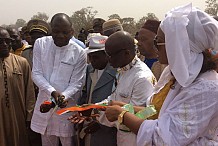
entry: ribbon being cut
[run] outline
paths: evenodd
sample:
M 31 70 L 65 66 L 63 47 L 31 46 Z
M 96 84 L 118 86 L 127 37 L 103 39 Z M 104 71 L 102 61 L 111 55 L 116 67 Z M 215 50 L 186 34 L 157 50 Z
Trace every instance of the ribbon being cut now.
M 68 112 L 79 112 L 88 110 L 93 109 L 98 109 L 105 110 L 106 108 L 106 106 L 108 106 L 110 101 L 109 101 L 106 99 L 102 101 L 94 104 L 84 104 L 80 106 L 79 105 L 70 107 L 68 108 L 61 109 L 56 112 L 58 115 L 61 115 Z
M 74 106 L 66 108 L 61 109 L 56 111 L 56 114 L 61 115 L 70 112 L 79 112 L 86 111 L 91 109 L 95 109 L 104 110 L 106 109 L 109 104 L 110 106 L 110 101 L 109 101 L 106 99 L 101 102 L 93 104 L 86 104 Z M 136 113 L 135 114 L 133 105 L 129 104 L 127 104 L 122 107 L 122 108 L 131 113 L 136 115 L 138 117 L 142 119 L 146 119 L 156 114 L 157 112 L 154 106 L 152 105 L 147 106 L 143 109 Z M 45 108 L 40 109 L 41 112 L 44 113 L 49 111 L 50 109 L 55 107 L 55 104 L 52 102 L 48 101 L 44 101 L 44 102 L 41 106 L 46 107 L 44 106 L 49 107 L 47 110 L 41 110 Z
M 110 106 L 110 101 L 109 101 L 106 99 L 101 102 L 94 104 L 86 104 L 79 106 L 74 106 L 67 108 L 61 109 L 56 112 L 59 116 L 60 115 L 64 114 L 68 112 L 79 112 L 88 110 L 93 109 L 97 109 L 104 110 L 106 109 L 109 104 Z M 131 113 L 136 115 L 138 117 L 143 119 L 147 119 L 147 118 L 152 116 L 156 114 L 158 112 L 154 109 L 156 108 L 152 105 L 150 105 L 148 106 L 136 113 L 135 114 L 133 105 L 129 104 L 127 104 L 122 107 L 123 108 L 127 111 Z

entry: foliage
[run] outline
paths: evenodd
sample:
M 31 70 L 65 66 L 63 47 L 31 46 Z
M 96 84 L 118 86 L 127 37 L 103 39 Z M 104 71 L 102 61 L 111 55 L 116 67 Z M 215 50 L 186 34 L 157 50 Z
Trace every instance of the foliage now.
M 118 19 L 122 24 L 122 20 L 121 17 L 117 14 L 113 14 L 107 17 L 110 19 L 108 20 L 113 19 Z
M 79 32 L 83 29 L 83 32 L 87 33 L 88 30 L 92 28 L 92 23 L 95 17 L 98 13 L 96 10 L 93 10 L 93 7 L 85 7 L 87 8 L 83 8 L 80 10 L 73 12 L 72 16 L 70 17 L 72 21 L 74 29 L 74 36 L 77 37 L 78 37 Z M 135 35 L 136 31 L 138 31 L 147 19 L 154 19 L 158 20 L 154 13 L 147 13 L 146 16 L 141 17 L 138 21 L 131 17 L 126 17 L 122 18 L 117 14 L 112 14 L 108 16 L 108 19 L 118 19 L 121 23 L 125 31 L 127 31 L 133 35 Z M 46 21 L 48 21 L 49 17 L 46 13 L 42 12 L 38 12 L 37 14 L 32 16 L 31 19 L 40 19 Z M 16 27 L 16 28 L 24 26 L 26 23 L 26 21 L 22 19 L 17 19 L 16 24 L 10 24 Z M 208 6 L 208 8 L 216 8 L 216 13 L 217 11 L 217 5 L 216 0 L 207 0 Z M 7 26 L 5 24 L 1 26 Z
M 2 24 L 1 27 L 6 28 L 9 26 L 5 24 Z
M 92 21 L 93 21 L 95 17 L 98 12 L 95 10 L 96 11 L 91 10 L 94 8 L 90 7 L 86 7 L 88 8 L 82 8 L 81 10 L 77 11 L 75 11 L 71 17 L 71 18 L 73 25 L 74 29 L 75 33 L 74 31 L 74 36 L 78 36 L 80 30 L 83 28 L 86 30 L 91 29 L 92 27 Z
M 17 19 L 16 23 L 15 24 L 16 29 L 17 28 L 22 27 L 26 25 L 26 21 L 23 19 Z
M 144 24 L 146 20 L 150 19 L 155 20 L 159 20 L 155 15 L 154 13 L 147 13 L 147 15 L 140 18 L 139 20 L 136 24 L 136 29 L 139 30 Z
M 206 7 L 205 12 L 213 16 L 217 16 L 218 10 L 218 5 L 217 0 L 206 0 L 205 3 L 206 3 Z
M 117 14 L 113 14 L 107 17 L 110 19 L 118 19 L 121 23 L 125 31 L 128 31 L 130 34 L 135 35 L 135 34 L 141 27 L 145 22 L 146 20 L 151 19 L 158 20 L 158 19 L 155 15 L 154 13 L 147 13 L 147 15 L 142 17 L 142 18 L 139 19 L 139 21 L 135 21 L 134 18 L 128 17 L 122 18 Z
M 136 32 L 137 31 L 135 26 L 136 22 L 135 23 L 134 18 L 128 17 L 124 18 L 122 20 L 122 25 L 124 30 L 129 32 L 131 34 L 135 34 Z
M 37 14 L 32 16 L 31 19 L 38 19 L 48 22 L 46 21 L 50 18 L 49 17 L 46 13 L 42 12 L 38 12 Z

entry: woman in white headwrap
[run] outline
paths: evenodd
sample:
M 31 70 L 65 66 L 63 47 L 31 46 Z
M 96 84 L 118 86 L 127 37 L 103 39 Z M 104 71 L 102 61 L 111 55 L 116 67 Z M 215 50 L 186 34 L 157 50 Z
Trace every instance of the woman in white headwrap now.
M 157 54 L 161 63 L 167 63 L 169 66 L 164 71 L 156 87 L 164 86 L 173 76 L 175 79 L 175 83 L 169 91 L 164 101 L 157 120 L 143 120 L 128 112 L 126 112 L 119 106 L 109 106 L 106 111 L 107 120 L 113 121 L 118 120 L 131 129 L 135 133 L 137 134 L 137 146 L 148 146 L 152 145 L 159 146 L 187 146 L 213 146 L 218 145 L 218 75 L 216 71 L 216 64 L 209 50 L 216 51 L 218 50 L 218 22 L 207 14 L 193 7 L 190 3 L 189 5 L 176 8 L 167 13 L 165 18 L 162 22 L 158 31 L 154 44 L 157 49 Z

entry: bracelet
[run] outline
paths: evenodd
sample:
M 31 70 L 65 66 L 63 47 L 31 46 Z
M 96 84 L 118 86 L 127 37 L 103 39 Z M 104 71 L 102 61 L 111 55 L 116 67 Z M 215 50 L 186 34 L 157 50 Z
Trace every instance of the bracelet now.
M 121 112 L 118 117 L 118 122 L 119 124 L 123 124 L 123 120 L 124 114 L 128 112 L 129 111 L 125 110 Z

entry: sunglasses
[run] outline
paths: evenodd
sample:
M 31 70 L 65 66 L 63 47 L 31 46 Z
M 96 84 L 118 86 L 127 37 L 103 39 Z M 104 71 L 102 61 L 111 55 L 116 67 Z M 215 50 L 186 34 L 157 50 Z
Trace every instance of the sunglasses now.
M 0 45 L 4 44 L 5 43 L 9 45 L 11 44 L 12 39 L 10 38 L 0 38 Z
M 157 41 L 157 36 L 155 36 L 155 39 L 154 37 L 153 43 L 156 49 L 157 48 L 158 50 L 158 46 L 162 46 L 166 44 L 165 43 L 161 43 Z
M 110 53 L 110 54 L 105 51 L 105 54 L 110 58 L 115 56 L 122 52 L 124 50 L 128 50 L 126 49 L 121 49 L 113 53 Z

